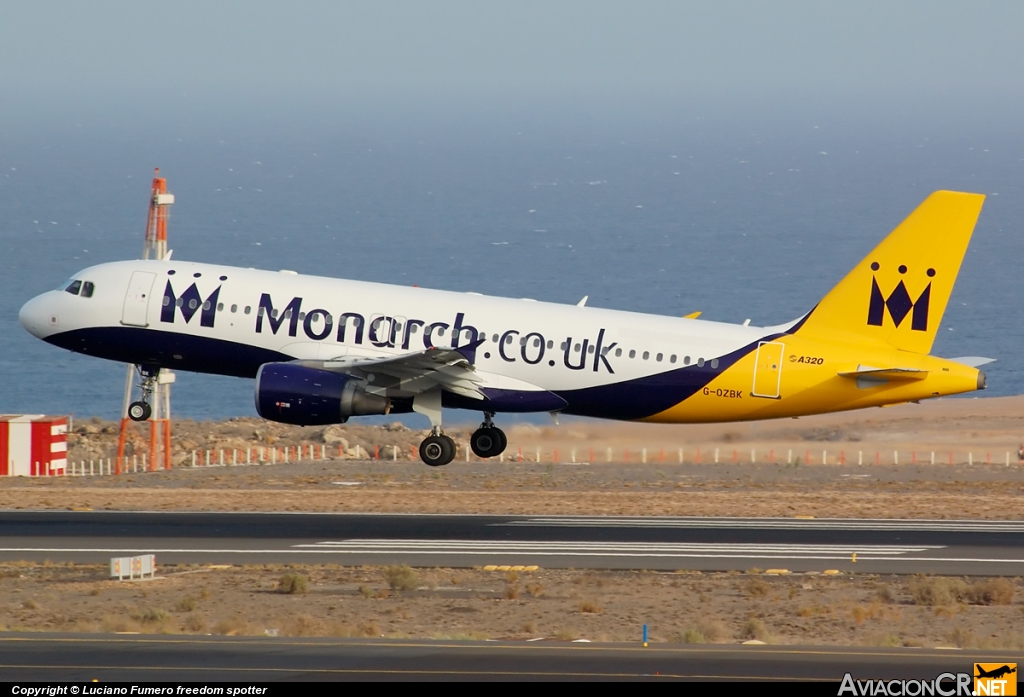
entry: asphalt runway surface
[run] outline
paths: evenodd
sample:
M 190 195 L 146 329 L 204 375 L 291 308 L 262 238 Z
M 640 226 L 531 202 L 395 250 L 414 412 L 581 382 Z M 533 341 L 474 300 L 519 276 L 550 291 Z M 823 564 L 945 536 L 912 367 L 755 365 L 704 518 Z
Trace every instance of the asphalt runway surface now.
M 949 651 L 922 649 L 834 648 L 808 647 L 655 645 L 546 642 L 458 642 L 374 639 L 306 639 L 40 634 L 0 634 L 0 681 L 144 682 L 149 681 L 228 681 L 257 684 L 274 681 L 409 680 L 634 680 L 639 678 L 706 680 L 808 680 L 840 682 L 847 671 L 856 679 L 932 679 L 944 672 L 973 673 L 973 662 L 1016 662 L 1008 652 Z
M 110 557 L 154 553 L 161 564 L 334 563 L 346 565 L 404 564 L 433 567 L 477 567 L 489 565 L 536 565 L 544 568 L 745 570 L 750 568 L 787 569 L 794 572 L 835 570 L 874 573 L 1017 576 L 1024 574 L 1024 522 L 833 519 L 784 519 L 451 515 L 371 515 L 359 514 L 11 511 L 0 513 L 0 560 L 106 563 Z

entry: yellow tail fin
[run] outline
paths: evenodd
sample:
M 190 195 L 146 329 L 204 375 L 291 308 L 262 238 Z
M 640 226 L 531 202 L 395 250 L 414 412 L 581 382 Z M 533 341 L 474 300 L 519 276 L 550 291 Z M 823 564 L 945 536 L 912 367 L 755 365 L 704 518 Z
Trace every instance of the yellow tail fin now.
M 797 332 L 829 338 L 864 339 L 887 343 L 899 349 L 924 354 L 930 351 L 985 197 L 980 194 L 938 191 L 931 195 L 863 260 L 831 291 L 827 294 L 801 325 Z

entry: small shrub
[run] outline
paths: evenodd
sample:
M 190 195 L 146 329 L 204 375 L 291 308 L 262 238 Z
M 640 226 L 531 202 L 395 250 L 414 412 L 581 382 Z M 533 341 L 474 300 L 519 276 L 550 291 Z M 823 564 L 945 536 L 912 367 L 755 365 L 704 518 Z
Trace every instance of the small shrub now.
M 375 593 L 373 589 L 369 586 L 364 584 L 359 586 L 359 592 L 362 597 L 369 599 L 374 597 Z
M 132 614 L 134 619 L 143 624 L 162 624 L 170 621 L 170 616 L 168 612 L 159 608 L 149 608 Z
M 673 639 L 678 643 L 695 644 L 703 644 L 707 643 L 707 639 L 705 637 L 698 629 L 691 628 L 678 635 Z
M 959 648 L 968 648 L 977 644 L 977 638 L 973 630 L 969 629 L 964 629 L 956 627 L 947 635 L 950 642 Z
M 747 585 L 746 591 L 747 597 L 763 597 L 767 595 L 771 588 L 770 584 L 759 578 L 751 578 Z
M 196 609 L 198 604 L 196 599 L 191 597 L 186 597 L 181 599 L 177 605 L 178 611 L 183 612 L 190 612 Z
M 865 641 L 865 645 L 869 646 L 893 648 L 902 646 L 903 643 L 898 635 L 889 633 L 874 634 Z
M 573 641 L 579 637 L 578 632 L 572 629 L 563 629 L 556 632 L 554 639 L 566 641 Z
M 741 637 L 747 640 L 754 639 L 770 643 L 772 639 L 772 635 L 761 620 L 753 617 L 750 617 L 741 628 Z
M 914 604 L 928 606 L 945 606 L 955 604 L 962 599 L 968 586 L 964 581 L 958 579 L 926 577 L 919 577 L 909 584 Z
M 207 624 L 206 619 L 202 614 L 190 614 L 185 620 L 184 625 L 186 630 L 192 632 L 203 632 L 206 628 Z
M 526 590 L 528 594 L 534 597 L 539 597 L 543 595 L 543 588 L 542 584 L 538 583 L 528 583 L 526 586 Z
M 893 603 L 895 599 L 894 593 L 888 585 L 883 585 L 878 587 L 875 593 L 876 600 L 885 603 Z
M 594 614 L 602 614 L 604 610 L 600 604 L 594 601 L 585 600 L 580 602 L 579 609 L 581 613 Z
M 393 591 L 407 591 L 414 590 L 418 587 L 419 581 L 418 575 L 413 569 L 406 565 L 395 565 L 386 567 L 383 571 L 383 575 L 385 580 Z
M 521 629 L 523 633 L 534 635 L 538 632 L 536 623 L 532 621 L 527 621 L 529 622 L 524 623 Z
M 32 599 L 30 598 L 23 601 L 22 605 L 24 609 L 35 610 L 39 607 L 37 603 Z
M 966 598 L 969 603 L 980 605 L 1007 605 L 1012 604 L 1015 591 L 1014 583 L 1006 578 L 999 578 L 986 581 L 980 581 L 970 586 L 966 592 Z
M 519 596 L 520 589 L 518 583 L 509 583 L 506 587 L 504 598 L 510 600 L 517 600 Z
M 290 572 L 283 575 L 279 580 L 277 591 L 280 593 L 289 594 L 305 594 L 308 590 L 308 578 L 304 575 Z
M 732 635 L 724 623 L 718 620 L 708 619 L 702 619 L 697 622 L 696 628 L 699 633 L 703 635 L 707 642 L 716 643 L 729 640 Z

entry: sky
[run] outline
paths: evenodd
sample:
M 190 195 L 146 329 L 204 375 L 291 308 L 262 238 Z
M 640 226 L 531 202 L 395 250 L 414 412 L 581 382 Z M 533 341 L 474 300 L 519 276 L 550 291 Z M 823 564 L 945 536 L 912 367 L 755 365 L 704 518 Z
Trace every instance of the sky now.
M 401 0 L 273 2 L 266 0 L 177 1 L 158 4 L 107 0 L 3 0 L 0 4 L 0 90 L 0 120 L 10 128 L 95 119 L 105 124 L 140 115 L 216 120 L 274 118 L 295 110 L 320 112 L 326 119 L 400 110 L 434 115 L 469 110 L 607 111 L 717 104 L 728 108 L 774 111 L 834 105 L 862 113 L 866 103 L 895 111 L 922 100 L 941 110 L 990 109 L 1021 101 L 1024 49 L 1017 32 L 1024 23 L 1024 2 L 828 2 L 550 1 L 519 0 L 502 2 Z
M 1023 344 L 1000 306 L 966 300 L 994 296 L 1024 307 L 1012 265 L 1022 254 L 1024 109 L 1024 2 L 890 2 L 513 0 L 236 1 L 0 0 L 0 322 L 14 323 L 19 304 L 90 263 L 137 254 L 152 167 L 160 165 L 177 197 L 170 231 L 178 257 L 572 302 L 589 293 L 593 305 L 677 315 L 700 308 L 712 320 L 782 322 L 803 312 L 930 191 L 947 187 L 990 194 L 958 287 L 964 296 L 947 316 L 947 337 L 984 333 L 968 350 L 948 340 L 941 349 L 1011 355 Z M 116 413 L 120 367 L 64 354 L 16 330 L 0 333 L 0 367 L 21 377 L 22 393 L 6 385 L 7 409 Z M 217 415 L 251 412 L 251 383 L 209 382 L 232 393 Z M 204 382 L 185 377 L 176 386 L 176 403 L 188 413 L 202 413 Z M 445 264 L 425 264 L 417 254 L 392 254 L 402 239 L 427 240 Z M 1005 360 L 990 374 L 1004 394 L 1024 384 L 1014 361 Z M 80 374 L 73 400 L 36 385 Z M 795 268 L 777 251 L 804 244 L 807 268 Z M 327 240 L 323 253 L 299 242 L 315 231 Z

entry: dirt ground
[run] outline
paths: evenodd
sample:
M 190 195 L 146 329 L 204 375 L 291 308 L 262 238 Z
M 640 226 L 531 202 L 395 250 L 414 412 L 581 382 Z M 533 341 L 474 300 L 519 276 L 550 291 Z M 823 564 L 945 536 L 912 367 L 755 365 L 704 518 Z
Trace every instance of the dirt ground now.
M 175 422 L 173 470 L 122 475 L 36 479 L 0 477 L 0 508 L 37 509 L 250 510 L 531 514 L 775 516 L 1020 519 L 1024 514 L 1019 502 L 1024 489 L 1024 467 L 1016 458 L 1024 429 L 1024 397 L 990 399 L 955 399 L 857 412 L 747 424 L 672 426 L 567 420 L 560 426 L 519 425 L 508 428 L 510 461 L 482 461 L 462 455 L 445 468 L 431 468 L 409 458 L 423 434 L 400 425 L 309 428 L 289 427 L 255 419 L 235 419 L 223 422 Z M 74 424 L 69 439 L 69 458 L 77 468 L 115 455 L 118 424 L 91 420 Z M 277 464 L 234 466 L 230 463 L 269 457 L 273 447 Z M 469 429 L 452 429 L 465 454 Z M 141 453 L 129 447 L 129 461 L 142 466 Z M 197 464 L 227 462 L 225 467 L 190 466 L 195 451 Z M 328 460 L 308 461 L 310 450 L 328 455 Z M 296 463 L 297 447 L 305 459 Z
M 776 516 L 1021 519 L 1024 469 L 1015 456 L 1024 434 L 1024 397 L 989 399 L 956 399 L 843 414 L 747 424 L 668 426 L 563 419 L 561 425 L 508 427 L 510 461 L 458 460 L 436 470 L 410 459 L 423 434 L 400 425 L 293 428 L 254 419 L 174 423 L 173 470 L 107 476 L 0 479 L 0 509 L 51 509 L 414 512 L 523 514 Z M 165 567 L 156 581 L 120 583 L 105 579 L 105 569 L 90 565 L 0 564 L 0 626 L 8 630 L 143 632 L 475 638 L 637 640 L 645 622 L 654 641 L 729 642 L 752 640 L 783 643 L 1024 648 L 1024 636 L 1016 628 L 1024 617 L 1020 580 L 762 574 L 539 571 L 533 572 L 433 569 L 391 571 L 382 567 Z M 69 460 L 98 462 L 116 453 L 118 424 L 79 419 L 69 435 Z M 282 593 L 277 588 L 286 573 L 305 577 L 306 592 Z M 145 433 L 129 438 L 128 457 L 141 465 Z M 276 464 L 230 464 L 256 458 L 277 447 Z M 470 429 L 449 429 L 464 451 Z M 190 467 L 193 450 L 199 463 L 225 461 L 228 465 Z M 327 460 L 308 460 L 309 446 L 328 455 Z M 295 462 L 296 446 L 304 446 L 304 461 Z
M 769 576 L 754 570 L 742 573 L 540 570 L 533 572 L 328 566 L 164 567 L 156 580 L 121 582 L 105 579 L 105 568 L 85 565 L 0 564 L 0 630 L 114 632 L 302 636 L 382 636 L 399 638 L 639 641 L 647 623 L 651 642 L 720 643 L 747 641 L 806 645 L 943 646 L 1024 649 L 1024 635 L 1018 630 L 1024 611 L 1019 580 L 991 579 L 964 580 L 868 575 L 813 575 Z M 282 593 L 282 584 L 299 592 Z

